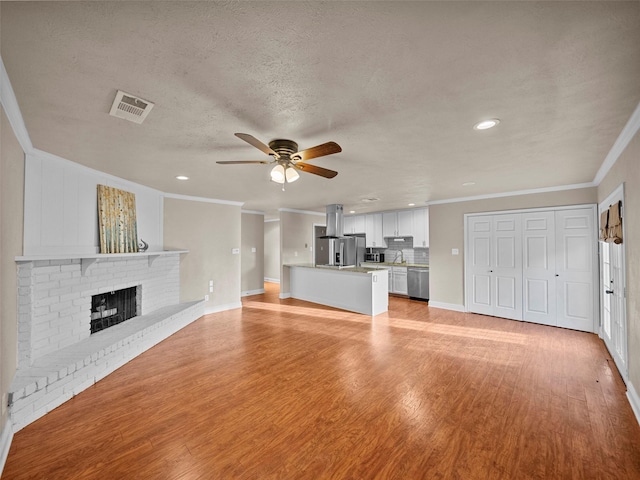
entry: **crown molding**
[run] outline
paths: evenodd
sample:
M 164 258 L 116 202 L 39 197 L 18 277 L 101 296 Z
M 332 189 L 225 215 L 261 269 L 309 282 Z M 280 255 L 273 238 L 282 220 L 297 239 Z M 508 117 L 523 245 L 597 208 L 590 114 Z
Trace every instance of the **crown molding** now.
M 241 212 L 241 213 L 246 214 L 264 215 L 265 215 L 265 212 L 261 211 L 249 210 L 242 209 Z
M 593 181 L 594 185 L 598 186 L 602 181 L 639 130 L 640 130 L 640 102 L 621 132 L 604 160 Z
M 18 141 L 24 153 L 32 153 L 34 149 L 33 145 L 31 141 L 13 89 L 3 62 L 0 56 L 0 101 L 11 126 Z
M 326 213 L 317 212 L 313 211 L 300 210 L 287 208 L 279 208 L 278 211 L 281 212 L 295 213 L 320 216 L 325 217 L 326 217 Z
M 237 206 L 241 207 L 245 202 L 241 202 L 201 197 L 185 195 L 168 193 L 164 193 L 161 195 L 165 198 L 167 198 L 199 202 L 206 203 L 210 203 L 228 205 Z
M 487 199 L 507 197 L 532 194 L 547 193 L 551 192 L 569 190 L 595 187 L 596 185 L 592 182 L 585 183 L 550 187 L 498 193 L 456 198 L 440 200 L 430 201 L 425 202 L 427 206 L 434 205 L 472 201 Z

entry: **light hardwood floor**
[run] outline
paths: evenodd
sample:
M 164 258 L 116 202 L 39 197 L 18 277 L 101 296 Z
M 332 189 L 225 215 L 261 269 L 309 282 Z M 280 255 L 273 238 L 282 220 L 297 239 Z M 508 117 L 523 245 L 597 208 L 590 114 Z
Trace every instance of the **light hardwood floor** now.
M 267 294 L 244 298 L 244 308 L 203 317 L 15 435 L 2 479 L 479 479 L 640 479 L 640 428 L 625 397 L 625 389 L 601 340 L 591 334 L 427 307 L 424 303 L 392 297 L 388 314 L 372 318 L 290 299 L 279 301 L 277 285 L 269 284 Z

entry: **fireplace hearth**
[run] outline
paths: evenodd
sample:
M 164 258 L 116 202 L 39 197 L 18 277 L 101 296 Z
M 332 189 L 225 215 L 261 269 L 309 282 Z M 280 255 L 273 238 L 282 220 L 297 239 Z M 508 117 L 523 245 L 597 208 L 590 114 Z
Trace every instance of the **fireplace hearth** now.
M 93 334 L 123 322 L 140 314 L 137 307 L 137 293 L 138 287 L 135 286 L 115 291 L 107 292 L 92 296 L 91 304 L 91 334 Z

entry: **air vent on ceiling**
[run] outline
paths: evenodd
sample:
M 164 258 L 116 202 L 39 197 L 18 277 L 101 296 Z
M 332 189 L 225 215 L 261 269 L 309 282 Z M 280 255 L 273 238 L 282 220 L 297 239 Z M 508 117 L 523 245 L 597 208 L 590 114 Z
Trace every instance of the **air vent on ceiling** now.
M 137 123 L 139 124 L 143 122 L 154 105 L 155 104 L 118 90 L 114 101 L 110 111 L 110 115 Z

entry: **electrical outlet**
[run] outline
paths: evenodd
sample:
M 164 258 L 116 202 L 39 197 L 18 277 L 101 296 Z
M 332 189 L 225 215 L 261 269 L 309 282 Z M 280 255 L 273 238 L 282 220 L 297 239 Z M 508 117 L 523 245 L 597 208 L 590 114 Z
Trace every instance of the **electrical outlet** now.
M 238 254 L 240 253 L 240 249 L 238 248 L 233 248 L 232 250 L 232 254 Z
M 256 247 L 252 247 L 251 249 L 251 253 L 256 253 Z
M 204 299 L 208 302 L 209 300 L 209 295 L 205 295 Z
M 294 251 L 294 257 L 297 257 L 298 256 L 298 252 L 296 251 Z
M 454 255 L 458 255 L 459 253 L 459 249 L 455 248 L 453 248 L 451 254 Z
M 209 288 L 209 292 L 212 293 L 213 291 L 213 285 L 210 285 Z

